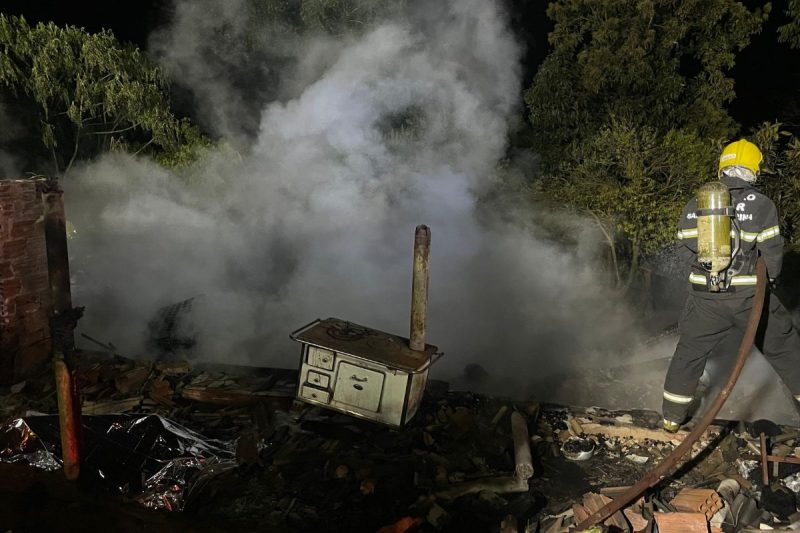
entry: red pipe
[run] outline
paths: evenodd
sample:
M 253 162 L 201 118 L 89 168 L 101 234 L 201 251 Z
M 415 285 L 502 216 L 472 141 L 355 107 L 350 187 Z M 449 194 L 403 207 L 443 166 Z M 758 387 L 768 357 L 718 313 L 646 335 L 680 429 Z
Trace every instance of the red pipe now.
M 75 480 L 79 477 L 80 465 L 79 442 L 76 406 L 74 399 L 74 384 L 73 377 L 65 362 L 57 358 L 54 363 L 62 449 L 63 467 L 65 477 L 69 480 Z
M 42 195 L 44 228 L 47 251 L 48 274 L 52 301 L 51 333 L 53 344 L 54 367 L 60 426 L 64 474 L 70 481 L 78 478 L 80 467 L 80 405 L 74 373 L 76 367 L 74 353 L 74 337 L 73 330 L 80 313 L 72 308 L 66 230 L 66 220 L 62 192 L 55 183 L 50 183 Z

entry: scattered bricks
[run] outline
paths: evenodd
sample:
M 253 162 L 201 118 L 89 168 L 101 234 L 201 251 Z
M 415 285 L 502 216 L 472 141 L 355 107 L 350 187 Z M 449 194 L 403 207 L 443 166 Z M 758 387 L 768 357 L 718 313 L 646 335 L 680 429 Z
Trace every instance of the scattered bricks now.
M 673 507 L 679 511 L 703 513 L 707 520 L 710 520 L 712 516 L 723 507 L 722 498 L 712 489 L 699 489 L 685 488 L 678 493 L 670 502 Z
M 709 526 L 703 513 L 676 512 L 674 513 L 655 513 L 655 517 L 659 533 L 708 533 Z
M 576 504 L 573 508 L 577 521 L 581 522 L 596 512 L 608 503 L 612 501 L 611 498 L 595 493 L 590 492 L 583 495 L 583 506 Z M 625 518 L 621 512 L 617 511 L 603 523 L 607 526 L 613 527 L 621 531 L 628 531 L 628 524 Z
M 630 523 L 634 533 L 645 531 L 648 527 L 649 521 L 640 514 L 630 508 L 623 509 L 623 514 Z

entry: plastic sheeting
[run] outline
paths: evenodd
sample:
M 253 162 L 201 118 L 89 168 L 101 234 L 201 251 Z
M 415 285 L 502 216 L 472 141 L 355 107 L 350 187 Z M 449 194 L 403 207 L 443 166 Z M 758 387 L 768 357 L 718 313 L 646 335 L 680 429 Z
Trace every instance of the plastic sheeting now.
M 233 443 L 206 438 L 186 428 L 157 415 L 82 416 L 81 476 L 93 475 L 103 485 L 137 501 L 147 508 L 182 511 L 196 492 L 193 486 L 205 484 L 209 477 L 236 467 Z M 0 462 L 23 463 L 49 471 L 61 468 L 61 449 L 58 417 L 54 415 L 39 415 L 13 419 L 0 427 Z
M 57 458 L 53 452 L 53 446 L 40 440 L 24 419 L 20 418 L 9 422 L 0 428 L 0 461 L 8 463 L 19 463 L 28 464 L 47 471 L 58 470 L 62 465 L 61 460 Z
M 796 473 L 786 477 L 781 481 L 785 486 L 791 490 L 796 493 L 800 493 L 800 473 Z

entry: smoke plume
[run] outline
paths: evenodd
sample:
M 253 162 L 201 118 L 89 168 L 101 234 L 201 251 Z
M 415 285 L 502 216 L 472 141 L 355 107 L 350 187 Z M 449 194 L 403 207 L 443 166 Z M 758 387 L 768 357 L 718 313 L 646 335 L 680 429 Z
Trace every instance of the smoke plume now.
M 428 341 L 446 352 L 433 377 L 461 380 L 465 366 L 476 362 L 486 369 L 494 393 L 537 396 L 531 385 L 559 372 L 635 362 L 633 318 L 598 275 L 597 251 L 601 240 L 590 222 L 571 220 L 560 223 L 570 233 L 563 239 L 544 238 L 539 221 L 561 216 L 531 207 L 521 194 L 498 201 L 485 199 L 498 181 L 498 162 L 507 156 L 508 136 L 520 114 L 520 51 L 500 4 L 483 0 L 422 1 L 358 34 L 340 36 L 300 35 L 282 29 L 255 35 L 245 0 L 177 1 L 172 23 L 153 37 L 152 48 L 174 80 L 192 95 L 200 123 L 226 140 L 187 171 L 171 172 L 144 158 L 112 153 L 79 169 L 67 185 L 67 215 L 78 231 L 70 245 L 76 304 L 87 306 L 80 328 L 95 338 L 113 342 L 124 355 L 148 356 L 148 325 L 161 307 L 194 297 L 184 333 L 197 339 L 191 354 L 209 361 L 296 367 L 299 348 L 288 340 L 288 333 L 316 318 L 333 316 L 406 336 L 408 329 L 413 231 L 420 222 L 432 227 Z M 234 45 L 246 36 L 248 47 Z M 653 385 L 660 391 L 663 373 Z
M 453 369 L 490 355 L 500 373 L 546 359 L 561 349 L 580 351 L 619 332 L 613 318 L 602 326 L 609 334 L 599 336 L 593 314 L 600 296 L 592 265 L 579 254 L 591 254 L 596 236 L 590 229 L 577 230 L 572 239 L 582 243 L 571 251 L 537 237 L 532 225 L 480 206 L 477 199 L 494 184 L 497 163 L 505 155 L 512 118 L 519 115 L 519 48 L 497 3 L 472 0 L 419 6 L 358 36 L 290 38 L 280 44 L 285 55 L 297 58 L 280 78 L 279 87 L 238 89 L 228 76 L 242 56 L 217 53 L 210 62 L 207 49 L 219 28 L 251 28 L 246 11 L 226 2 L 178 2 L 172 26 L 155 38 L 155 46 L 170 72 L 197 95 L 198 115 L 219 125 L 219 132 L 247 139 L 247 146 L 210 151 L 187 175 L 176 175 L 142 158 L 111 154 L 81 169 L 79 178 L 68 185 L 68 209 L 79 233 L 72 246 L 77 302 L 88 306 L 83 328 L 132 351 L 141 351 L 147 322 L 160 306 L 197 296 L 192 308 L 196 352 L 206 359 L 293 366 L 297 350 L 286 338 L 289 331 L 317 317 L 336 316 L 401 334 L 407 331 L 413 227 L 422 222 L 431 226 L 433 234 L 429 340 L 444 349 Z M 279 94 L 256 112 L 242 94 Z M 238 126 L 246 115 L 259 117 L 254 136 Z M 275 38 L 263 37 L 263 45 L 274 45 Z

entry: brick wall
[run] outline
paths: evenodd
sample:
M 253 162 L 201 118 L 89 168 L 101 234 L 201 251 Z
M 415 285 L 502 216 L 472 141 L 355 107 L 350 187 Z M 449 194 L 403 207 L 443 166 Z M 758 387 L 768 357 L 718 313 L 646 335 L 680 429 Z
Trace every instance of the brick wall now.
M 23 379 L 40 368 L 50 355 L 51 351 L 49 321 L 51 307 L 44 226 L 42 218 L 43 208 L 39 182 L 31 180 L 0 180 L 0 383 L 8 384 Z

